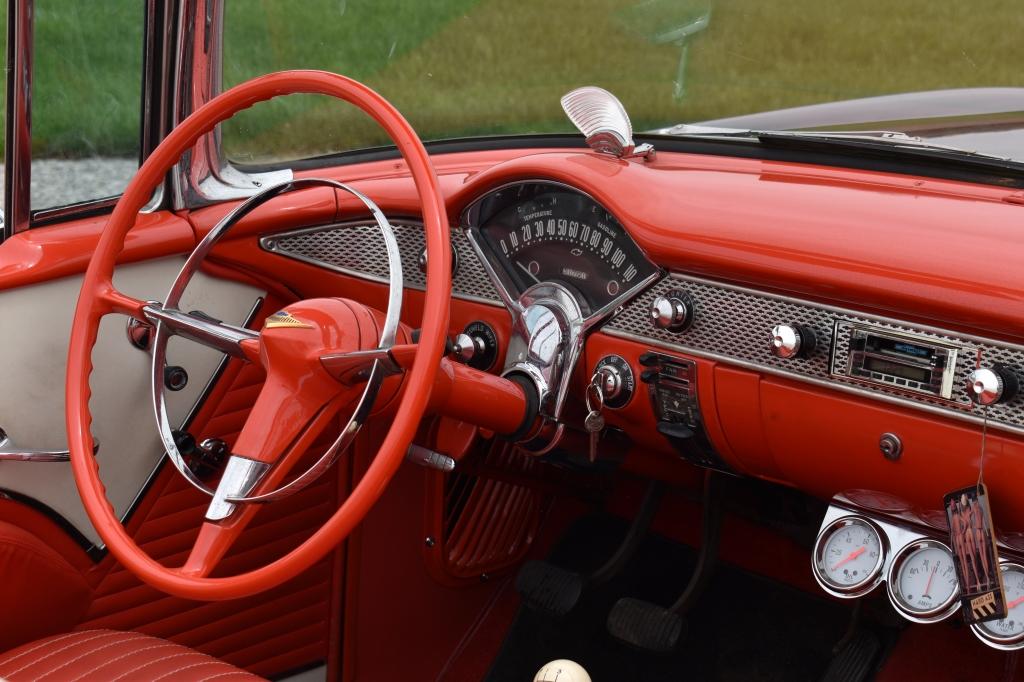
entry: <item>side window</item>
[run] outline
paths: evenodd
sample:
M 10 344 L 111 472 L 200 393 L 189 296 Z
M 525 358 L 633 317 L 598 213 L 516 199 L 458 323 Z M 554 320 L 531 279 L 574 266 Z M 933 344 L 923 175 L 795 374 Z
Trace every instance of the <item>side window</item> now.
M 69 2 L 65 0 L 35 0 L 31 119 L 32 128 L 30 201 L 32 212 L 117 196 L 121 194 L 139 165 L 141 135 L 145 2 Z

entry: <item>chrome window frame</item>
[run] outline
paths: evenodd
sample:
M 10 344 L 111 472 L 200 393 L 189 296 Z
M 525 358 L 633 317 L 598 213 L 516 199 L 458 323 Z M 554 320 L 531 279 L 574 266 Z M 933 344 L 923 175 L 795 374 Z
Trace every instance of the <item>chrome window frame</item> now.
M 71 218 L 99 214 L 111 211 L 120 196 L 103 197 L 33 211 L 31 204 L 31 122 L 34 43 L 34 20 L 35 0 L 8 0 L 7 63 L 7 115 L 5 125 L 5 159 L 4 204 L 0 242 L 25 230 Z M 139 166 L 169 130 L 165 103 L 168 99 L 169 71 L 173 68 L 172 55 L 164 27 L 170 25 L 177 9 L 174 0 L 144 0 L 143 71 L 140 83 L 140 123 Z M 151 211 L 163 207 L 165 192 L 161 184 L 143 211 Z
M 177 23 L 176 68 L 173 90 L 172 122 L 175 126 L 223 91 L 223 32 L 224 0 L 204 0 L 200 3 L 181 0 Z M 192 148 L 184 153 L 172 172 L 170 184 L 172 206 L 177 210 L 195 208 L 226 200 L 249 198 L 267 186 L 291 180 L 294 176 L 290 168 L 258 173 L 246 173 L 235 167 L 222 155 L 220 125 L 212 131 L 201 137 Z

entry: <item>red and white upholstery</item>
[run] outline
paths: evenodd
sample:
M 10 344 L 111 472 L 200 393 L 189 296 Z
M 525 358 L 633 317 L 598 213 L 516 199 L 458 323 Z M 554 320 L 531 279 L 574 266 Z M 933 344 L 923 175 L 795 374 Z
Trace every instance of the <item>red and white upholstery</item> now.
M 190 682 L 244 682 L 264 679 L 224 662 L 181 645 L 139 633 L 108 630 L 88 630 L 58 635 L 26 644 L 0 656 L 0 679 L 10 682 L 137 682 L 141 681 Z

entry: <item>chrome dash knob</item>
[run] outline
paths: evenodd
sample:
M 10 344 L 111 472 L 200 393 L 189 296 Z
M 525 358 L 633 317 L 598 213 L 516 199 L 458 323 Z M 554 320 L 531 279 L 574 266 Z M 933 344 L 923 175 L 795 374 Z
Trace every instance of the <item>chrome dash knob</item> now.
M 657 296 L 652 303 L 650 311 L 651 320 L 656 327 L 670 331 L 683 331 L 693 323 L 693 307 L 692 300 L 684 291 L 672 290 L 663 295 Z
M 966 386 L 968 395 L 973 403 L 983 406 L 987 406 L 1010 400 L 1017 393 L 1018 383 L 1016 376 L 1006 368 L 998 367 L 982 367 L 971 371 L 967 378 Z
M 459 362 L 468 363 L 476 356 L 486 351 L 484 339 L 463 332 L 456 335 L 452 345 L 453 354 Z
M 777 358 L 788 359 L 798 357 L 808 357 L 813 351 L 816 345 L 816 340 L 813 330 L 801 325 L 780 324 L 771 329 L 771 341 L 770 345 L 771 351 Z

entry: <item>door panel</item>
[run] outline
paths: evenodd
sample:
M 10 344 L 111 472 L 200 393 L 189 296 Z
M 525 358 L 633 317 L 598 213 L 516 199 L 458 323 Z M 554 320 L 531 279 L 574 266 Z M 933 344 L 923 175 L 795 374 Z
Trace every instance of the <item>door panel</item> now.
M 0 393 L 0 425 L 17 445 L 29 448 L 66 448 L 64 417 L 64 380 L 70 325 L 82 278 L 78 275 L 0 291 L 0 337 L 3 341 L 0 364 L 3 389 Z M 130 346 L 125 333 L 126 318 L 108 315 L 102 322 L 93 357 L 92 391 L 93 433 L 99 442 L 100 471 L 110 500 L 120 515 L 124 515 L 155 469 L 163 453 L 156 430 L 150 395 L 149 354 Z M 80 503 L 69 464 L 0 462 L 0 487 L 28 497 L 54 510 L 91 542 L 101 543 Z M 231 323 L 242 324 L 264 292 L 247 285 L 198 274 L 187 292 L 182 308 L 200 310 Z M 172 339 L 168 351 L 169 362 L 183 366 L 191 378 L 185 390 L 168 394 L 172 423 L 181 423 L 222 361 L 219 353 L 182 339 Z M 162 299 L 184 260 L 173 257 L 119 266 L 114 284 L 125 293 L 144 299 Z

